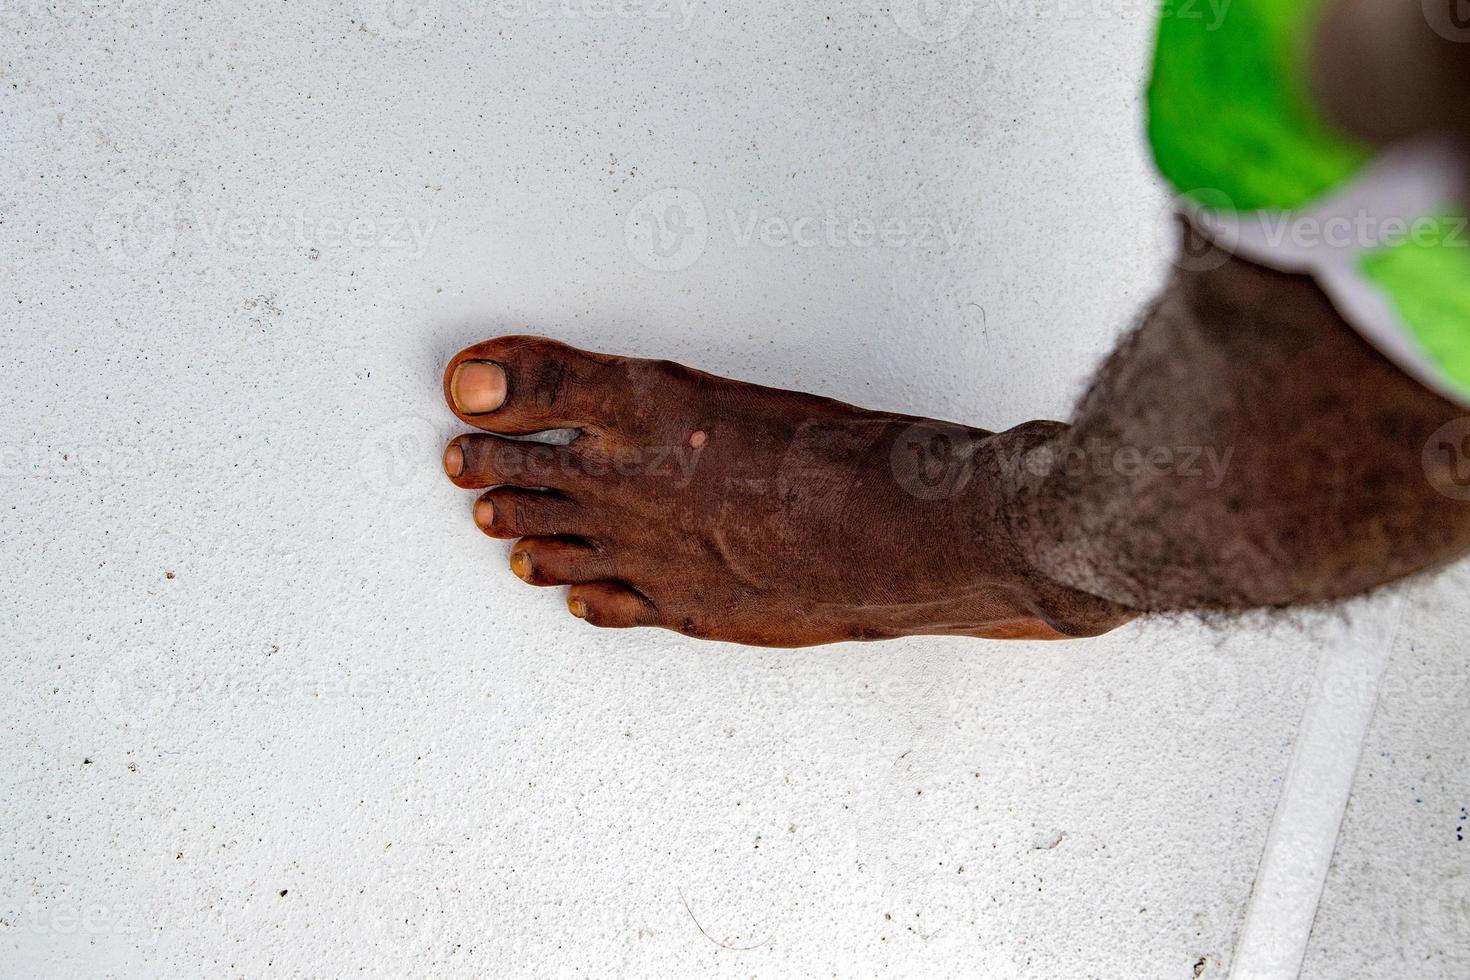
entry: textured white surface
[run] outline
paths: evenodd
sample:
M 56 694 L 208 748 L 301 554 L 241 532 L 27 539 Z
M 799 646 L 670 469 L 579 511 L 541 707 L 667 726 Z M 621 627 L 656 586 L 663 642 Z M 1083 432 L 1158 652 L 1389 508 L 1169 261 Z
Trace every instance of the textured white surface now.
M 1341 621 L 1320 623 L 1318 669 L 1310 688 L 1260 864 L 1253 883 L 1251 899 L 1232 954 L 1230 980 L 1296 980 L 1308 949 L 1311 933 L 1377 702 L 1377 696 L 1403 617 L 1405 599 L 1396 589 L 1342 606 Z M 1359 692 L 1358 697 L 1340 697 L 1341 690 Z
M 1421 588 L 1418 601 L 1408 609 L 1380 693 L 1379 702 L 1302 973 L 1303 980 L 1377 980 L 1386 976 L 1452 980 L 1470 975 L 1470 721 L 1470 673 L 1466 661 L 1464 597 L 1470 585 L 1470 569 L 1462 567 Z M 1359 699 L 1364 692 L 1349 689 L 1338 693 L 1339 699 Z
M 954 21 L 924 21 L 919 4 L 561 5 L 462 0 L 396 5 L 9 0 L 0 5 L 0 328 L 3 482 L 0 708 L 0 975 L 554 975 L 1215 977 L 1226 969 L 1315 659 L 1303 629 L 1140 624 L 1093 643 L 1053 646 L 926 640 L 795 653 L 752 651 L 648 632 L 600 633 L 566 617 L 559 595 L 520 586 L 437 469 L 441 444 L 458 429 L 439 401 L 439 366 L 464 343 L 520 329 L 882 407 L 997 426 L 1064 413 L 1081 383 L 1161 278 L 1162 203 L 1136 134 L 1149 5 L 951 5 Z M 703 235 L 649 239 L 649 214 Z

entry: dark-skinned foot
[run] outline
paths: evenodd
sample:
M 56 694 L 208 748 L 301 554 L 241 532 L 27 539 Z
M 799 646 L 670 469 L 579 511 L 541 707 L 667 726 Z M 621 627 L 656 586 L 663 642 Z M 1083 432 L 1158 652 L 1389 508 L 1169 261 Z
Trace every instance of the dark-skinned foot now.
M 481 431 L 453 439 L 443 457 L 447 474 L 463 488 L 488 489 L 472 508 L 476 525 L 493 537 L 521 539 L 511 549 L 511 570 L 534 585 L 569 585 L 568 609 L 591 624 L 608 627 L 659 626 L 699 637 L 773 647 L 926 634 L 1042 639 L 1097 635 L 1133 618 L 1126 609 L 1051 582 L 1025 566 L 1004 525 L 1005 461 L 1056 432 L 1057 423 L 1035 423 L 1001 434 L 849 406 L 826 398 L 721 379 L 677 364 L 585 352 L 548 339 L 515 336 L 488 341 L 458 353 L 445 369 L 445 395 L 458 417 Z M 565 429 L 556 444 L 505 438 Z

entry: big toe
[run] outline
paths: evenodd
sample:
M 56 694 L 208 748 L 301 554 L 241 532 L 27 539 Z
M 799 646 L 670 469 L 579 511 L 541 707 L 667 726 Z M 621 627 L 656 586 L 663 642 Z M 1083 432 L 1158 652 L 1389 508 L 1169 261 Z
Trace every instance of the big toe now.
M 449 384 L 450 397 L 453 405 L 458 412 L 468 415 L 478 415 L 494 411 L 502 406 L 506 398 L 507 386 L 505 370 L 499 365 L 491 361 L 477 360 L 465 360 L 458 363 L 453 370 Z
M 615 373 L 623 359 L 586 352 L 542 337 L 512 336 L 486 341 L 459 352 L 450 360 L 445 372 L 445 396 L 451 407 L 463 421 L 488 431 L 504 434 L 522 434 L 553 429 L 580 427 L 602 415 L 611 392 L 619 390 Z

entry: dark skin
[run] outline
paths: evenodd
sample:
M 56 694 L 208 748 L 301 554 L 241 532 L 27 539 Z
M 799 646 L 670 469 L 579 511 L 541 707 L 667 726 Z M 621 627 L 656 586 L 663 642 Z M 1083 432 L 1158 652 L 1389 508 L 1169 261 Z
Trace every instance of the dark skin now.
M 512 550 L 512 569 L 533 585 L 570 585 L 569 608 L 597 626 L 664 626 L 690 635 L 758 645 L 790 646 L 924 634 L 1047 639 L 1098 634 L 1132 617 L 1132 613 L 1028 570 L 1020 548 L 1001 517 L 1007 483 L 995 466 L 996 448 L 1032 445 L 1056 431 L 1052 423 L 1000 434 L 940 423 L 919 430 L 921 455 L 938 440 L 975 462 L 968 479 L 951 494 L 942 482 L 947 467 L 937 456 L 940 495 L 928 500 L 922 474 L 908 470 L 906 439 L 923 420 L 861 409 L 820 397 L 730 381 L 669 363 L 593 354 L 540 338 L 511 337 L 485 342 L 457 355 L 446 371 L 446 396 L 464 422 L 501 434 L 575 427 L 581 434 L 566 447 L 535 446 L 486 435 L 461 435 L 446 451 L 446 469 L 459 487 L 490 489 L 476 510 L 476 522 L 491 536 L 521 539 Z M 503 402 L 491 412 L 471 414 L 455 394 L 456 369 L 465 362 L 494 364 L 505 375 Z
M 1470 129 L 1470 26 L 1455 0 L 1340 0 L 1326 9 L 1316 41 L 1309 85 L 1319 106 L 1344 130 L 1378 145 L 1429 131 Z
M 1390 363 L 1341 320 L 1314 281 L 1232 259 L 1214 271 L 1178 273 L 1136 332 L 1107 360 L 1060 446 L 1213 446 L 1233 453 L 1218 487 L 1173 473 L 1132 475 L 1116 471 L 1075 475 L 1062 468 L 1024 485 L 1016 510 L 1031 561 L 1056 579 L 1140 610 L 1243 609 L 1320 602 L 1344 598 L 1453 560 L 1470 548 L 1470 504 L 1439 493 L 1423 471 L 1423 447 L 1442 425 L 1466 414 Z
M 1424 446 L 1440 427 L 1466 413 L 1405 374 L 1344 323 L 1314 282 L 1226 256 L 1200 263 L 1210 246 L 1181 224 L 1182 270 L 1103 366 L 1070 424 L 1033 421 L 1000 433 L 856 408 L 820 397 L 720 379 L 676 364 L 589 353 L 541 338 L 500 337 L 460 352 L 445 369 L 445 396 L 462 421 L 487 433 L 461 436 L 446 449 L 445 468 L 459 486 L 483 490 L 474 519 L 491 536 L 513 538 L 512 569 L 532 585 L 569 585 L 569 610 L 597 626 L 661 626 L 701 637 L 773 647 L 926 634 L 1048 639 L 1098 635 L 1148 611 L 1274 607 L 1341 599 L 1452 561 L 1470 549 L 1470 504 L 1437 492 L 1424 470 Z M 1470 57 L 1385 0 L 1346 0 L 1326 19 L 1314 86 L 1341 123 L 1368 139 L 1383 139 L 1470 120 L 1462 93 Z M 578 430 L 570 444 L 551 448 L 496 437 L 554 429 Z M 1226 462 L 1211 475 L 1186 462 L 1196 450 Z M 1423 55 L 1420 69 L 1402 71 L 1404 51 Z

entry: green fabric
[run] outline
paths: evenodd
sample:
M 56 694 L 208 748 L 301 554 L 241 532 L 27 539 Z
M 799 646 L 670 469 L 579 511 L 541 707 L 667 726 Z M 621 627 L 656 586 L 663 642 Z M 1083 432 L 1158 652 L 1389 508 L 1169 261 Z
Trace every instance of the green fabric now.
M 1441 377 L 1470 399 L 1470 227 L 1463 211 L 1450 211 L 1392 246 L 1363 254 L 1358 261 L 1363 276 L 1384 292 L 1428 360 L 1436 366 Z
M 1332 127 L 1312 103 L 1307 90 L 1306 56 L 1320 0 L 1164 0 L 1148 94 L 1148 134 L 1160 171 L 1181 195 L 1210 189 L 1224 194 L 1236 210 L 1295 210 L 1353 176 L 1369 158 L 1369 150 Z M 1205 205 L 1218 206 L 1217 195 L 1197 195 Z
M 1314 105 L 1307 89 L 1308 55 L 1318 12 L 1327 0 L 1164 0 L 1147 100 L 1149 137 L 1158 167 L 1177 192 L 1215 210 L 1300 212 L 1326 193 L 1350 183 L 1371 159 L 1371 148 L 1336 130 Z M 1420 222 L 1397 243 L 1357 256 L 1357 273 L 1386 298 L 1402 328 L 1443 382 L 1470 405 L 1470 231 L 1461 205 L 1447 205 Z

